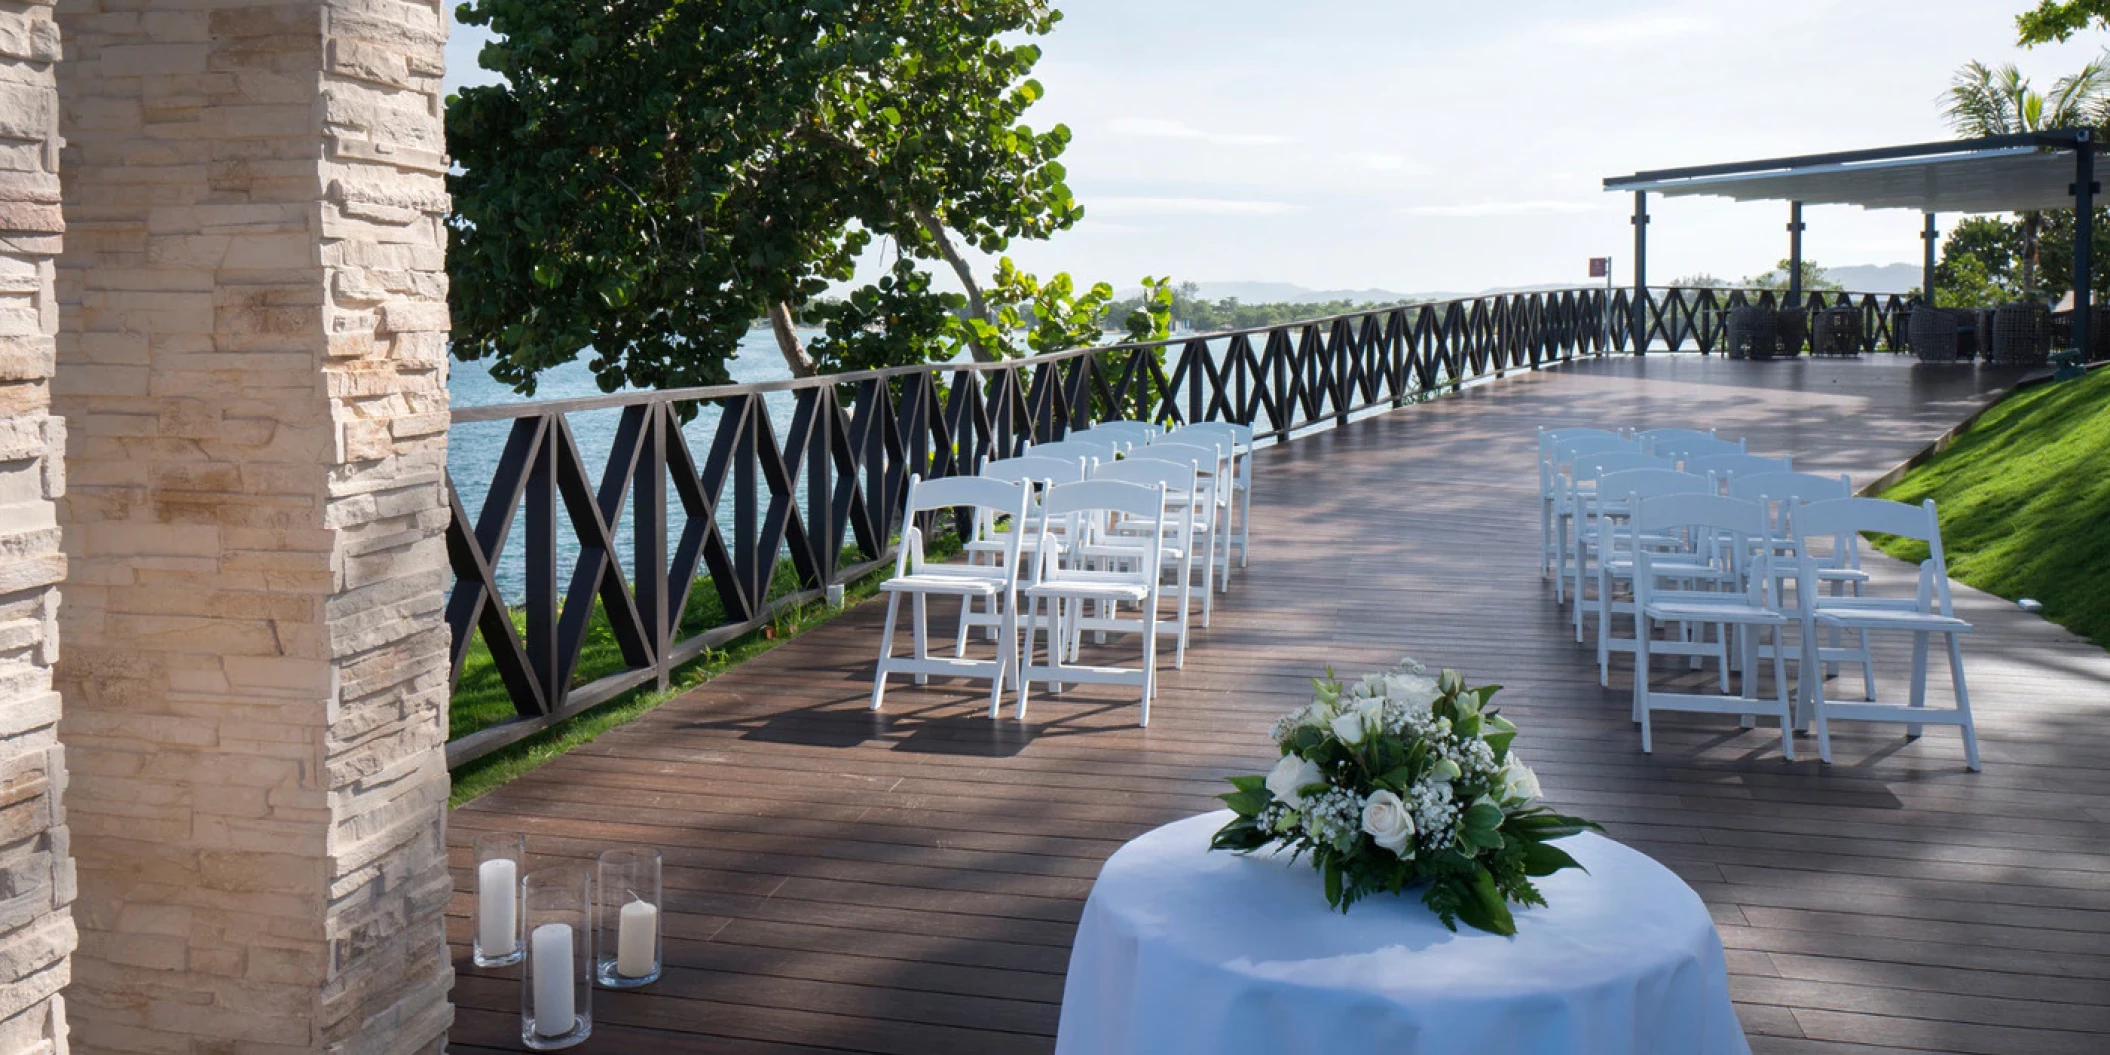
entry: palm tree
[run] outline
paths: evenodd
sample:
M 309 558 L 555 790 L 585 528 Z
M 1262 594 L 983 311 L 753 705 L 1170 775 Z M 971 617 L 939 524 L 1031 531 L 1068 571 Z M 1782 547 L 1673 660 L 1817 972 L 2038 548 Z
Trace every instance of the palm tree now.
M 1993 69 L 1975 60 L 1958 69 L 1946 93 L 1943 116 L 1958 133 L 1971 138 L 2079 127 L 2100 127 L 2110 120 L 2110 68 L 2099 58 L 2072 75 L 2055 80 L 2048 95 L 2037 93 L 2012 62 Z M 2026 296 L 2035 292 L 2040 213 L 2026 210 L 2021 216 L 2023 237 L 2022 286 Z

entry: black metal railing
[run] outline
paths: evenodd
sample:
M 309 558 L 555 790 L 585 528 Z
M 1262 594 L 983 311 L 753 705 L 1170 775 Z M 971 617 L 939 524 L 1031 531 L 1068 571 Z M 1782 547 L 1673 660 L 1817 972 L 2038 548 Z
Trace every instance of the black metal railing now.
M 1257 438 L 1277 440 L 1441 391 L 1583 355 L 1625 352 L 1631 343 L 1631 293 L 1585 288 L 1515 293 L 1365 311 L 1271 327 L 1065 352 L 992 364 L 947 363 L 797 380 L 455 410 L 454 423 L 510 422 L 509 432 L 479 510 L 467 510 L 450 477 L 453 520 L 447 536 L 454 583 L 446 609 L 456 683 L 479 631 L 514 713 L 508 719 L 456 737 L 448 747 L 450 766 L 481 756 L 641 685 L 666 686 L 675 668 L 889 559 L 908 478 L 978 471 L 981 462 L 1110 417 L 1177 422 L 1228 420 L 1253 425 Z M 1774 303 L 1774 293 L 1665 289 L 1648 292 L 1646 324 L 1650 349 L 1716 351 L 1724 341 L 1724 313 L 1745 303 Z M 1869 349 L 1893 343 L 1903 298 L 1811 293 L 1813 306 L 1859 303 Z M 593 412 L 619 414 L 604 466 L 591 470 L 571 422 Z M 499 567 L 517 525 L 524 538 L 522 597 L 503 596 Z M 590 633 L 612 637 L 620 669 L 579 674 L 579 660 Z M 714 625 L 681 627 L 697 589 L 715 594 Z M 618 535 L 625 520 L 631 537 L 627 562 Z M 560 549 L 577 552 L 568 574 L 560 565 Z M 780 433 L 771 404 L 788 420 Z

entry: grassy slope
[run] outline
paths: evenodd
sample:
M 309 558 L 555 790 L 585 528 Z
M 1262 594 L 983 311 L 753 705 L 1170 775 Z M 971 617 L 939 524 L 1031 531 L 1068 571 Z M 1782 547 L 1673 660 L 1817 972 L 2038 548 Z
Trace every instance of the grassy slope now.
M 1980 589 L 2010 599 L 2033 598 L 2044 604 L 2044 616 L 2110 649 L 2110 368 L 2078 380 L 2035 387 L 2011 396 L 1987 412 L 1945 452 L 1916 469 L 1883 497 L 1916 503 L 1932 497 L 1938 505 L 1951 575 Z M 1891 541 L 1883 547 L 1894 556 L 1915 561 L 1926 558 L 1925 546 Z

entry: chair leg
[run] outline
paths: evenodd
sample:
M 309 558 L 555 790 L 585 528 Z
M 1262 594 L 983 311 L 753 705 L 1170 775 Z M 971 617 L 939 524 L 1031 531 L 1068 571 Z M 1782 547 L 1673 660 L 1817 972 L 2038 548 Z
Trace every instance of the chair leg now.
M 1913 708 L 1924 708 L 1928 667 L 1928 632 L 1915 632 L 1911 691 L 1909 706 Z M 1907 739 L 1917 739 L 1924 733 L 1923 725 L 1909 723 L 1906 727 Z
M 973 596 L 962 596 L 955 645 L 955 659 L 964 657 L 974 603 Z
M 1948 653 L 1957 710 L 1961 719 L 1960 729 L 1963 737 L 1968 770 L 1975 772 L 1982 770 L 1974 724 L 1970 709 L 1969 700 L 1962 660 L 1959 635 L 1948 633 Z
M 1552 561 L 1552 498 L 1542 493 L 1540 505 L 1541 544 L 1540 549 L 1542 579 L 1550 573 Z
M 1184 669 L 1184 656 L 1188 645 L 1189 627 L 1189 608 L 1191 601 L 1191 544 L 1183 555 L 1178 568 L 1179 582 L 1178 595 L 1178 630 L 1176 644 L 1175 669 Z
M 1786 669 L 1784 628 L 1776 626 L 1773 630 L 1773 674 L 1775 681 L 1775 701 L 1780 710 L 1780 732 L 1784 759 L 1795 762 L 1793 735 L 1794 731 L 1793 708 L 1789 692 Z M 1756 643 L 1748 655 L 1752 663 L 1746 667 L 1746 677 L 1755 683 Z M 1759 631 L 1753 627 L 1751 633 L 1754 643 Z
M 1249 482 L 1242 490 L 1234 490 L 1234 498 L 1238 501 L 1239 507 L 1238 536 L 1239 564 L 1242 569 L 1247 567 L 1249 559 L 1249 535 L 1251 487 Z
M 1600 670 L 1600 687 L 1609 687 L 1610 640 L 1612 615 L 1612 583 L 1606 570 L 1601 563 L 1598 576 L 1597 633 L 1597 651 Z M 1579 618 L 1582 603 L 1578 600 L 1577 610 Z
M 1873 671 L 1872 648 L 1870 636 L 1868 630 L 1860 630 L 1859 635 L 1859 661 L 1862 669 L 1864 682 L 1864 699 L 1870 701 L 1876 700 L 1876 689 Z
M 1557 605 L 1566 603 L 1567 551 L 1570 525 L 1570 518 L 1557 510 L 1554 515 L 1553 541 L 1554 581 Z
M 1157 601 L 1156 592 L 1152 591 L 1144 604 L 1142 662 L 1143 673 L 1139 725 L 1148 727 L 1151 703 L 1156 687 L 1156 668 L 1157 646 L 1156 641 Z
M 1639 613 L 1637 604 L 1637 628 L 1635 674 L 1635 706 L 1637 718 L 1641 726 L 1642 749 L 1645 754 L 1652 754 L 1652 731 L 1650 717 L 1650 659 L 1648 626 L 1644 618 Z
M 877 711 L 882 707 L 901 594 L 897 592 L 889 594 L 886 618 L 881 640 L 880 656 L 875 670 L 873 690 L 870 703 L 870 710 Z
M 1213 557 L 1215 538 L 1213 530 L 1209 542 L 1209 550 L 1212 556 L 1204 565 L 1202 625 L 1205 629 L 1211 626 L 1213 613 L 1213 600 L 1215 582 L 1214 575 L 1215 566 Z
M 993 720 L 1001 716 L 1001 698 L 1007 672 L 1012 670 L 1018 659 L 1017 640 L 1016 596 L 1004 600 L 999 621 L 999 632 L 997 669 L 992 681 L 988 712 L 988 717 Z M 991 597 L 991 609 L 999 608 L 999 598 Z
M 918 660 L 928 659 L 928 642 L 927 623 L 928 607 L 926 595 L 917 592 L 913 595 L 912 614 L 913 623 L 912 627 L 913 655 Z M 928 684 L 928 675 L 919 673 L 914 676 L 914 683 L 918 685 Z
M 1025 616 L 1019 658 L 1020 667 L 1016 692 L 1016 717 L 1021 721 L 1025 718 L 1028 702 L 1030 679 L 1026 668 L 1031 666 L 1037 622 L 1036 614 L 1039 603 L 1039 599 L 1030 597 L 1025 600 Z
M 1741 691 L 1743 696 L 1754 701 L 1758 700 L 1757 653 L 1757 633 L 1754 628 L 1739 624 L 1736 629 L 1741 669 Z M 1740 720 L 1740 728 L 1749 730 L 1756 727 L 1755 714 L 1745 713 Z M 1726 638 L 1727 630 L 1726 625 L 1722 630 Z M 1788 755 L 1792 761 L 1792 752 Z

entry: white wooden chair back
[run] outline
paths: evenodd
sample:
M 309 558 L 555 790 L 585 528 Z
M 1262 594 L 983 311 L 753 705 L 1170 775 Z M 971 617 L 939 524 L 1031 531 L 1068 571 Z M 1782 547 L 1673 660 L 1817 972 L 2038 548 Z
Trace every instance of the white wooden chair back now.
M 1793 471 L 1791 456 L 1773 457 L 1743 453 L 1687 458 L 1683 467 L 1690 472 L 1714 475 L 1722 481 L 1731 482 L 1737 477 L 1747 475 L 1785 473 Z
M 1165 429 L 1157 423 L 1119 419 L 1100 422 L 1069 434 L 1069 439 L 1093 442 L 1113 442 L 1123 450 L 1145 445 L 1164 435 Z
M 1953 617 L 1953 605 L 1936 505 L 1931 498 L 1919 506 L 1877 498 L 1852 497 L 1803 505 L 1795 510 L 1793 526 L 1798 543 L 1812 537 L 1830 536 L 1856 539 L 1863 534 L 1882 534 L 1926 543 L 1930 555 L 1921 565 L 1920 599 L 1923 611 Z
M 1019 456 L 1036 456 L 1087 460 L 1087 470 L 1091 461 L 1111 461 L 1120 453 L 1121 445 L 1109 438 L 1090 438 L 1079 435 L 1068 439 L 1028 445 L 1021 451 Z

